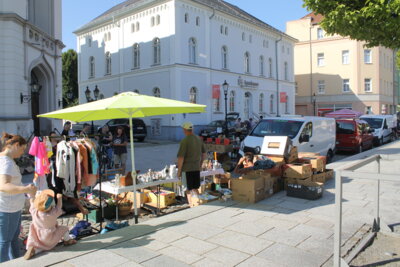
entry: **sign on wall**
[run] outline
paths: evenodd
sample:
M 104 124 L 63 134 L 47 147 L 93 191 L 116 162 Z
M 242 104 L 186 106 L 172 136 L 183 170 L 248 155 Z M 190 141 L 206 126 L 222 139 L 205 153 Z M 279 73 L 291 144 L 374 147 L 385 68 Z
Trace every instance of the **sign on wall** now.
M 287 101 L 286 92 L 280 92 L 280 103 L 286 103 Z
M 220 97 L 220 86 L 219 84 L 216 84 L 212 85 L 212 98 L 215 99 L 219 99 Z

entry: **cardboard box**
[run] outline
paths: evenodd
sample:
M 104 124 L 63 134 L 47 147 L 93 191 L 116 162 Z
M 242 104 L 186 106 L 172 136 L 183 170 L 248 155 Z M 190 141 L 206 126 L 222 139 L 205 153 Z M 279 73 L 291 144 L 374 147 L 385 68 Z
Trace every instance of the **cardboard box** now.
M 274 194 L 283 190 L 284 190 L 284 179 L 280 176 L 271 176 L 271 178 L 273 182 L 273 192 Z
M 288 183 L 287 188 L 287 196 L 300 198 L 305 199 L 313 200 L 321 198 L 323 193 L 323 187 L 322 183 L 310 182 L 306 182 L 308 183 L 300 184 L 296 184 Z
M 275 155 L 282 156 L 286 158 L 287 158 L 290 152 L 291 146 L 292 148 L 292 143 L 290 138 L 286 136 L 265 136 L 263 140 L 263 143 L 261 149 L 261 154 L 266 155 Z
M 274 179 L 270 176 L 268 177 L 264 177 L 264 188 L 265 198 L 267 198 L 271 197 L 274 193 Z
M 203 198 L 201 195 L 199 198 L 192 198 L 192 202 L 193 206 L 196 206 L 212 202 L 213 201 L 219 200 L 218 199 L 218 197 L 210 195 L 208 195 L 207 198 Z
M 198 189 L 200 194 L 204 194 L 207 190 L 211 190 L 211 183 L 207 183 L 205 184 L 201 184 L 199 189 Z
M 310 164 L 292 163 L 294 164 L 286 164 L 284 167 L 284 176 L 290 178 L 304 178 L 304 179 L 312 176 L 312 165 Z
M 321 155 L 319 153 L 309 152 L 298 152 L 298 158 L 309 157 L 316 157 Z
M 273 161 L 278 164 L 285 164 L 286 162 L 285 158 L 282 156 L 266 155 L 267 157 Z
M 327 169 L 325 172 L 325 177 L 326 175 L 325 179 L 326 181 L 332 179 L 334 176 L 334 171 L 331 169 Z
M 159 198 L 160 204 L 160 208 L 165 208 L 175 203 L 176 201 L 175 197 L 175 193 L 171 191 L 164 190 L 160 190 Z M 148 200 L 147 204 L 153 206 L 153 207 L 157 207 L 157 196 L 156 191 L 152 191 L 150 190 L 144 189 L 144 192 L 148 199 Z
M 232 196 L 233 200 L 245 202 L 255 203 L 264 199 L 265 197 L 265 190 L 264 192 L 265 181 L 263 177 L 260 177 L 252 179 L 246 179 L 242 178 L 233 179 L 231 180 Z
M 298 157 L 298 150 L 296 146 L 293 146 L 290 151 L 288 158 L 286 160 L 287 163 L 293 163 L 297 161 Z
M 114 204 L 113 206 L 109 206 L 103 207 L 103 217 L 106 219 L 115 219 L 116 215 L 116 207 Z M 91 222 L 95 223 L 99 223 L 101 218 L 101 214 L 100 209 L 95 209 L 93 210 L 89 210 L 88 219 Z M 81 213 L 77 213 L 76 216 L 79 220 L 84 220 L 87 218 Z
M 303 157 L 298 159 L 298 162 L 310 164 L 312 165 L 313 171 L 319 172 L 323 172 L 325 169 L 326 161 L 326 157 L 322 156 L 317 156 L 315 157 Z
M 319 173 L 314 173 L 312 176 L 312 181 L 314 182 L 325 183 L 326 179 L 326 174 L 325 172 L 321 172 Z
M 264 170 L 252 170 L 243 175 L 244 180 L 245 179 L 249 179 L 266 178 L 270 178 L 271 176 L 272 175 Z

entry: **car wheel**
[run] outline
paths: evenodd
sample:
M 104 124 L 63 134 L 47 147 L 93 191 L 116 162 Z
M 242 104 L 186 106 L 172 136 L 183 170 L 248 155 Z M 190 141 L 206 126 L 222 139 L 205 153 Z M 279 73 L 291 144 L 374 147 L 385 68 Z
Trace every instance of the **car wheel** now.
M 390 142 L 394 142 L 396 139 L 395 133 L 392 132 L 390 140 Z
M 334 155 L 333 151 L 331 150 L 329 150 L 327 154 L 326 163 L 328 164 L 332 162 Z
M 362 153 L 363 151 L 363 144 L 360 144 L 358 148 L 358 153 Z
M 383 137 L 381 137 L 379 141 L 379 146 L 382 146 L 384 143 Z

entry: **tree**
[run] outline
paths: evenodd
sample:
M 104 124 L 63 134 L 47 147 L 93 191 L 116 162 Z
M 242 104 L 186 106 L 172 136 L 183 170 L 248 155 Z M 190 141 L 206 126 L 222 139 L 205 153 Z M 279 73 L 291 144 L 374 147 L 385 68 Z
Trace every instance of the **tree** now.
M 62 54 L 62 88 L 63 108 L 67 107 L 74 106 L 78 104 L 78 77 L 77 58 L 77 54 L 74 50 L 70 49 Z M 67 93 L 72 93 L 72 97 L 70 100 L 67 96 Z
M 368 47 L 379 46 L 379 45 L 394 49 L 400 48 L 400 0 L 337 0 L 333 1 L 325 0 L 304 0 L 304 6 L 316 13 L 325 16 L 320 26 L 329 34 L 338 34 L 342 36 L 348 36 L 352 39 L 361 41 L 365 41 Z

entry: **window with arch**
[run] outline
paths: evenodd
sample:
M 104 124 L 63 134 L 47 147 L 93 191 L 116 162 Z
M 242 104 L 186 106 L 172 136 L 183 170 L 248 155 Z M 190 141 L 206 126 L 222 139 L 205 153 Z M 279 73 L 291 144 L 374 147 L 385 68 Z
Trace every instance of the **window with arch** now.
M 273 76 L 273 67 L 272 58 L 269 58 L 268 62 L 269 66 L 269 77 L 272 78 Z
M 140 47 L 138 43 L 135 43 L 133 46 L 133 68 L 140 68 Z
M 288 114 L 289 112 L 289 97 L 287 94 L 286 96 L 285 109 L 285 113 Z
M 185 23 L 189 23 L 189 14 L 187 13 L 185 13 L 184 17 L 184 21 Z
M 228 27 L 226 25 L 225 30 L 225 35 L 228 35 Z
M 89 78 L 94 78 L 95 76 L 95 60 L 93 56 L 92 55 L 89 59 Z
M 152 27 L 155 26 L 155 18 L 153 15 L 151 18 L 151 23 L 150 23 Z
M 153 96 L 156 97 L 161 97 L 160 89 L 158 87 L 154 87 L 156 88 L 153 88 Z
M 196 87 L 192 87 L 191 89 L 190 87 L 189 102 L 195 104 L 197 103 L 197 89 Z
M 200 26 L 200 17 L 197 16 L 196 19 L 196 26 Z
M 284 78 L 285 80 L 289 80 L 288 67 L 288 63 L 286 62 L 284 62 Z
M 222 69 L 227 69 L 228 67 L 228 60 L 227 62 L 228 58 L 228 50 L 226 46 L 222 46 L 221 53 L 222 65 Z
M 140 23 L 138 22 L 136 22 L 136 31 L 139 31 L 140 29 Z
M 259 59 L 259 63 L 260 73 L 261 76 L 264 76 L 264 57 L 261 55 Z
M 92 38 L 90 37 L 87 38 L 88 46 L 89 47 L 93 46 L 92 45 Z
M 194 64 L 198 63 L 197 62 L 197 44 L 195 38 L 193 38 L 193 37 L 189 39 L 189 63 Z
M 153 65 L 160 64 L 161 60 L 160 58 L 161 56 L 160 39 L 159 38 L 154 38 L 156 39 L 153 39 Z
M 259 100 L 259 113 L 263 113 L 264 111 L 264 94 L 262 93 L 260 93 Z
M 274 113 L 274 96 L 272 93 L 270 96 L 270 114 Z
M 244 57 L 244 69 L 245 73 L 250 73 L 250 54 L 249 52 L 245 52 Z
M 161 21 L 160 20 L 160 15 L 157 15 L 156 18 L 156 25 L 159 25 Z
M 131 31 L 132 33 L 135 32 L 135 23 L 132 23 L 131 26 Z
M 222 24 L 220 27 L 220 33 L 223 34 L 224 32 L 224 27 Z
M 105 64 L 106 69 L 105 73 L 106 75 L 110 75 L 111 73 L 111 54 L 110 52 L 106 52 L 105 57 Z
M 235 110 L 235 91 L 230 91 L 229 100 L 229 110 L 230 112 L 234 112 Z
M 242 41 L 245 41 L 245 33 L 243 31 L 242 36 Z

